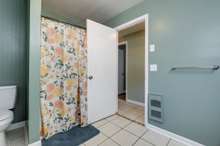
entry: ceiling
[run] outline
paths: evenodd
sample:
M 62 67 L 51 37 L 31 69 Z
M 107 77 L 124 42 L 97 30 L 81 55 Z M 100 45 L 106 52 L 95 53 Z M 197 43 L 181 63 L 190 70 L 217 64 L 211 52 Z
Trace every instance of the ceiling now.
M 121 38 L 131 34 L 137 32 L 141 31 L 145 29 L 145 22 L 144 22 L 137 24 L 133 26 L 123 30 L 119 32 L 119 38 Z
M 116 16 L 127 9 L 132 7 L 145 0 L 42 0 L 42 5 L 43 11 L 49 12 L 58 15 L 72 18 L 76 18 L 84 20 L 89 19 L 102 23 Z

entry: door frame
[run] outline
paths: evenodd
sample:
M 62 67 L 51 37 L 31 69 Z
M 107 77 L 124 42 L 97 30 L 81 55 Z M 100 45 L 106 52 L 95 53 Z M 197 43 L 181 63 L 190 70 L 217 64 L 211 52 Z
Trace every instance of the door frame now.
M 149 35 L 149 27 L 148 29 L 149 23 L 149 16 L 150 15 L 146 14 L 144 15 L 143 15 L 127 22 L 125 22 L 125 23 L 115 27 L 114 29 L 119 32 L 120 31 L 124 29 L 128 28 L 140 23 L 145 22 L 145 101 L 144 105 L 145 109 L 145 117 L 144 119 L 145 127 L 148 127 L 149 126 L 148 117 L 148 91 L 149 93 L 148 88 L 148 79 L 149 69 L 148 65 L 149 66 L 148 60 L 149 56 L 148 53 L 148 49 L 149 43 L 148 45 Z
M 127 81 L 128 81 L 127 77 L 127 73 L 128 63 L 127 64 L 128 60 L 128 42 L 127 41 L 123 41 L 118 43 L 118 47 L 121 45 L 125 45 L 126 46 L 125 49 L 126 52 L 125 57 L 126 58 L 125 61 L 125 82 L 126 80 L 125 85 L 125 91 L 126 97 L 125 95 L 125 100 L 127 103 Z

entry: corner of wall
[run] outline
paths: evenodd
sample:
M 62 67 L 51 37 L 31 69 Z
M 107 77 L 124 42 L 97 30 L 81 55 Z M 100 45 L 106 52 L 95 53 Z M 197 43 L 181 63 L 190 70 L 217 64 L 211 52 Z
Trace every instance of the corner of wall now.
M 29 71 L 28 92 L 28 121 L 28 139 L 29 143 L 33 143 L 40 140 L 40 89 L 40 33 L 41 13 L 41 0 L 30 0 L 29 3 L 29 51 L 28 49 L 29 55 Z

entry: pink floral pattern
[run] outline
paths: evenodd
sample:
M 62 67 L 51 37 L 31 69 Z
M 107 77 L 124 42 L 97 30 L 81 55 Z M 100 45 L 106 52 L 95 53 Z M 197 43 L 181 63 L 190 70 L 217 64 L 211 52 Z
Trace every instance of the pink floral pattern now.
M 65 24 L 50 20 L 46 18 L 42 18 L 41 31 L 41 59 L 40 72 L 41 80 L 40 78 L 41 89 L 40 93 L 41 101 L 41 132 L 42 138 L 48 138 L 52 136 L 57 133 L 66 131 L 78 124 L 83 125 L 83 126 L 87 124 L 87 61 L 86 38 L 86 34 L 85 30 Z

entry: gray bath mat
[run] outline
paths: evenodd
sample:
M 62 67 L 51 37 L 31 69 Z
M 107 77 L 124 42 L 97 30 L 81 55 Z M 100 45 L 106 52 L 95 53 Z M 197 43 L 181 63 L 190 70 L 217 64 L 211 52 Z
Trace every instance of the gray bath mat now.
M 42 146 L 78 146 L 88 140 L 97 135 L 100 131 L 93 126 L 91 125 L 87 125 L 89 126 L 83 127 L 77 126 L 66 132 L 57 134 L 46 140 L 42 140 Z

